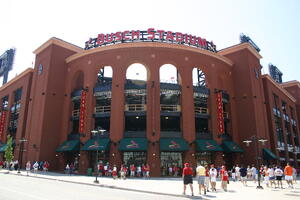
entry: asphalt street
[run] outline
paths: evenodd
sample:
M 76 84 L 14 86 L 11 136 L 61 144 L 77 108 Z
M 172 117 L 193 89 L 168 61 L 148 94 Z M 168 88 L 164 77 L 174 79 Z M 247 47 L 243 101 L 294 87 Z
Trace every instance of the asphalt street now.
M 70 183 L 63 182 L 54 180 L 49 180 L 32 177 L 11 175 L 7 174 L 0 174 L 0 200 L 128 200 L 139 200 L 143 199 L 148 200 L 152 199 L 162 200 L 160 199 L 168 200 L 191 199 L 202 199 L 199 196 L 191 198 L 191 196 L 183 197 L 175 197 L 163 195 L 158 195 L 146 193 L 127 191 L 123 190 L 99 187 L 100 186 L 93 186 Z

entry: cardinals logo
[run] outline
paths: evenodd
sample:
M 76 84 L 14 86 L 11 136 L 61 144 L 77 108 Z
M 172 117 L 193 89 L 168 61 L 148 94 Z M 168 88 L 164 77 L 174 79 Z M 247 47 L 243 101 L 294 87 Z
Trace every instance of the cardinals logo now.
M 204 143 L 206 144 L 206 148 L 209 149 L 215 149 L 215 146 L 211 144 L 208 142 Z
M 66 149 L 70 148 L 70 142 L 66 142 L 68 143 L 62 147 L 62 149 Z
M 104 146 L 99 146 L 99 145 L 98 141 L 94 141 L 94 144 L 90 145 L 88 148 L 90 149 L 102 147 Z
M 171 145 L 170 143 L 169 148 L 174 149 L 180 148 L 180 145 L 174 141 L 171 141 Z
M 133 140 L 129 141 L 132 143 L 130 145 L 129 143 L 126 147 L 130 149 L 135 148 L 139 148 L 139 145 Z

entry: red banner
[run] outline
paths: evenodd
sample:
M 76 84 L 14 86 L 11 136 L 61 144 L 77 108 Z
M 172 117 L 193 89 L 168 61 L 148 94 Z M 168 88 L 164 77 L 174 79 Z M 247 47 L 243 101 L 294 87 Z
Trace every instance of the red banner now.
M 222 133 L 220 134 L 224 133 L 224 120 L 223 109 L 222 96 L 222 92 L 218 92 L 220 93 L 217 93 L 217 113 L 218 129 L 219 133 Z
M 84 132 L 85 119 L 86 105 L 86 100 L 87 92 L 84 90 L 82 90 L 81 98 L 80 111 L 79 126 L 79 132 L 82 133 Z
M 7 113 L 4 109 L 1 113 L 0 124 L 0 140 L 1 140 L 3 132 L 4 132 L 5 123 L 6 119 L 6 115 Z

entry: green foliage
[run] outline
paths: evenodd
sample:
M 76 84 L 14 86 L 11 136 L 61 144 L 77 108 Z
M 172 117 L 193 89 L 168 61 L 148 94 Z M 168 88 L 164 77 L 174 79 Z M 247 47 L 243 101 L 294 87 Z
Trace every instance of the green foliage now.
M 9 135 L 8 134 L 7 141 L 7 147 L 5 151 L 5 155 L 4 156 L 7 162 L 9 163 L 14 159 L 13 150 L 13 140 L 11 136 Z

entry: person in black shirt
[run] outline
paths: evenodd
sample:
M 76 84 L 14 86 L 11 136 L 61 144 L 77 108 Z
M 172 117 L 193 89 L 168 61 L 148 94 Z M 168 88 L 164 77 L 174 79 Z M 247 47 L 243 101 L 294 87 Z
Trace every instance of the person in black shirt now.
M 242 165 L 240 169 L 241 180 L 244 186 L 247 186 L 247 168 L 246 168 Z

